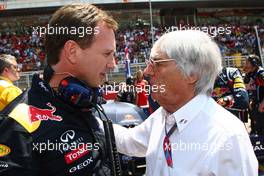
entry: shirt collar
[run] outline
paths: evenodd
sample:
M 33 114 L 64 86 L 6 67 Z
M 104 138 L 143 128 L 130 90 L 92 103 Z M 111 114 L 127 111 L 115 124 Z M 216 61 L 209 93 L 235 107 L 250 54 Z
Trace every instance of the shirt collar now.
M 3 80 L 7 81 L 13 84 L 12 81 L 5 77 L 1 76 L 0 75 L 0 79 Z
M 40 92 L 44 95 L 47 96 L 52 96 L 53 92 L 52 89 L 49 84 L 41 79 L 38 74 L 34 74 L 32 80 L 31 89 L 35 90 L 39 90 L 37 91 Z
M 169 114 L 163 107 L 162 109 L 162 113 L 163 117 L 169 116 L 173 116 L 174 117 L 177 124 L 178 131 L 179 133 L 186 128 L 191 121 L 202 111 L 205 105 L 209 99 L 209 97 L 201 94 L 196 96 L 192 99 L 186 104 L 182 107 L 172 114 Z

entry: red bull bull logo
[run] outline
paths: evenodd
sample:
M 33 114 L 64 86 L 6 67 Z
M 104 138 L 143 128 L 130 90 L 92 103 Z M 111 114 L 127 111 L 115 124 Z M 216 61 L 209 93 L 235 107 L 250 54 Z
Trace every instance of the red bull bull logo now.
M 221 97 L 230 90 L 228 89 L 230 88 L 222 87 L 218 87 L 214 88 L 214 89 L 212 93 L 212 96 L 215 97 Z
M 54 115 L 54 113 L 56 110 L 56 108 L 55 107 L 50 104 L 52 103 L 47 103 L 47 107 L 48 106 L 52 109 L 43 109 L 37 108 L 33 106 L 29 106 L 29 114 L 31 121 L 31 123 L 38 121 L 42 121 L 43 120 L 47 121 L 48 120 L 61 121 L 62 119 L 62 117 L 57 115 Z

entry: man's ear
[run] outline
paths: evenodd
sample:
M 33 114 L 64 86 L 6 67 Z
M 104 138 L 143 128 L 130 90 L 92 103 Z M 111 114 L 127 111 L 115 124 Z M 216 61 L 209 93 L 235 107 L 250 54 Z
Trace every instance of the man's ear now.
M 5 67 L 2 73 L 6 73 L 9 72 L 9 68 L 7 67 Z
M 77 61 L 77 50 L 79 49 L 79 45 L 74 41 L 73 40 L 69 40 L 64 44 L 63 53 L 64 51 L 64 55 L 67 61 L 68 61 L 72 64 L 75 64 Z
M 1 75 L 1 76 L 6 77 L 9 73 L 10 72 L 8 67 L 5 67 L 2 72 Z
M 188 84 L 192 85 L 196 83 L 198 80 L 198 76 L 197 75 L 192 73 L 191 75 L 186 77 L 186 79 L 188 83 Z

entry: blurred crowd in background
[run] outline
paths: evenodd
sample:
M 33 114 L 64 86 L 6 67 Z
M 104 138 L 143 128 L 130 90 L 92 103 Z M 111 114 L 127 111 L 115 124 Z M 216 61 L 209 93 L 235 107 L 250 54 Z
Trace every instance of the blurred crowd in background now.
M 43 63 L 45 59 L 45 51 L 43 45 L 44 41 L 43 37 L 40 36 L 30 28 L 18 32 L 5 31 L 0 34 L 0 53 L 10 54 L 15 56 L 22 71 L 30 71 L 42 69 Z M 152 44 L 152 36 L 149 26 L 128 26 L 125 28 L 120 28 L 116 33 L 117 48 L 116 53 L 116 64 L 123 64 L 125 56 L 125 48 L 128 48 L 131 63 L 142 63 L 149 55 Z M 237 56 L 253 54 L 258 52 L 256 46 L 257 44 L 255 31 L 253 25 L 224 24 L 220 24 L 217 26 L 214 25 L 214 27 L 230 26 L 231 32 L 229 33 L 219 34 L 214 37 L 219 46 L 223 56 Z M 154 40 L 157 40 L 162 34 L 166 32 L 167 27 L 157 26 L 153 28 L 154 34 Z M 264 25 L 259 23 L 258 28 L 262 51 L 264 54 Z M 206 26 L 210 28 L 210 24 L 205 24 L 201 26 Z

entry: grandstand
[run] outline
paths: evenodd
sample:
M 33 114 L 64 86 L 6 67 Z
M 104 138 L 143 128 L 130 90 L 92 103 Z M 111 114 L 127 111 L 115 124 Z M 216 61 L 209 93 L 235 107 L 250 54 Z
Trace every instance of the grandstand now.
M 96 4 L 102 8 L 107 10 L 119 23 L 120 27 L 116 34 L 117 44 L 116 61 L 118 68 L 107 76 L 109 81 L 123 81 L 125 77 L 124 65 L 125 49 L 127 45 L 130 57 L 132 74 L 145 67 L 144 60 L 148 57 L 152 43 L 151 28 L 153 31 L 154 40 L 158 39 L 162 33 L 182 27 L 186 28 L 197 27 L 206 27 L 214 32 L 210 34 L 215 34 L 216 28 L 224 28 L 229 30 L 223 34 L 218 34 L 213 37 L 219 45 L 223 56 L 223 64 L 229 66 L 242 67 L 245 56 L 249 54 L 264 52 L 264 1 L 254 0 L 189 0 L 151 0 L 153 24 L 150 20 L 149 0 L 109 0 L 105 1 L 95 0 L 91 0 L 90 3 Z M 85 1 L 47 0 L 42 1 L 36 0 L 5 0 L 0 2 L 0 53 L 9 53 L 16 56 L 21 67 L 24 72 L 18 85 L 23 88 L 28 86 L 33 73 L 42 70 L 45 57 L 45 51 L 43 45 L 43 37 L 33 32 L 33 27 L 42 26 L 46 26 L 51 14 L 58 8 L 63 5 L 70 3 L 81 3 Z M 260 41 L 260 46 L 258 46 L 255 27 L 256 25 Z

